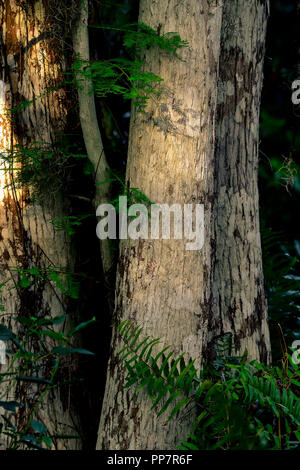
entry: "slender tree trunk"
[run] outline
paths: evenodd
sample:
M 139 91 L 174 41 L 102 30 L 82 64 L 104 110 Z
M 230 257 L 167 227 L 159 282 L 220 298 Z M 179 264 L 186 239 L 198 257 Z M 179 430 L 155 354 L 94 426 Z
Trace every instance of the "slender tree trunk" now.
M 141 0 L 139 21 L 163 33 L 175 31 L 190 44 L 181 53 L 182 61 L 153 49 L 146 52 L 146 69 L 162 77 L 161 94 L 149 103 L 145 113 L 132 112 L 127 175 L 128 186 L 140 188 L 153 203 L 205 204 L 205 243 L 200 251 L 186 251 L 184 240 L 125 240 L 121 243 L 117 282 L 114 326 L 126 318 L 144 327 L 144 334 L 162 338 L 164 344 L 169 344 L 178 352 L 184 351 L 200 364 L 214 355 L 214 346 L 219 336 L 230 332 L 233 336 L 233 353 L 242 353 L 247 348 L 249 357 L 267 361 L 271 355 L 263 283 L 258 213 L 257 174 L 258 118 L 268 3 L 255 0 L 241 2 L 237 0 L 199 2 L 195 0 Z M 193 418 L 193 413 L 164 427 L 165 417 L 157 418 L 144 392 L 124 389 L 124 370 L 117 364 L 117 353 L 120 347 L 120 341 L 114 329 L 106 388 L 98 437 L 97 449 L 173 449 L 186 437 Z
M 105 154 L 97 119 L 96 109 L 94 95 L 92 89 L 92 85 L 87 79 L 83 79 L 81 75 L 82 70 L 90 60 L 90 54 L 88 28 L 88 21 L 89 13 L 87 0 L 82 0 L 81 5 L 80 14 L 75 28 L 73 32 L 73 44 L 75 57 L 82 61 L 82 65 L 77 76 L 79 82 L 78 93 L 80 121 L 87 153 L 95 172 L 95 201 L 94 199 L 95 211 L 100 204 L 109 202 L 112 198 L 111 183 L 102 184 L 109 179 L 109 166 Z M 113 311 L 113 298 L 111 284 L 114 284 L 114 253 L 111 248 L 110 241 L 108 239 L 100 241 L 100 249 L 104 280 L 108 288 L 108 302 L 110 310 Z
M 66 123 L 67 101 L 63 88 L 52 92 L 46 91 L 49 86 L 57 85 L 62 79 L 62 66 L 51 48 L 47 32 L 45 4 L 42 0 L 31 2 L 19 2 L 15 0 L 5 0 L 0 3 L 0 45 L 1 53 L 0 76 L 0 103 L 1 151 L 6 155 L 18 145 L 26 147 L 34 142 L 47 144 L 55 141 L 57 132 L 63 132 Z M 1 314 L 1 321 L 14 328 L 19 327 L 14 322 L 14 318 L 19 315 L 25 316 L 45 315 L 54 317 L 66 313 L 66 298 L 49 283 L 26 289 L 11 289 L 14 285 L 14 280 L 8 281 L 13 274 L 12 267 L 27 269 L 33 267 L 44 269 L 50 266 L 72 268 L 72 255 L 69 242 L 64 231 L 57 232 L 49 221 L 58 220 L 65 214 L 62 208 L 62 201 L 56 197 L 54 203 L 43 206 L 38 203 L 32 204 L 27 203 L 28 190 L 18 189 L 13 184 L 5 189 L 5 185 L 13 183 L 16 171 L 1 171 L 0 232 L 0 244 L 1 282 L 6 282 L 2 289 L 2 301 L 5 310 Z M 68 397 L 61 395 L 58 390 L 53 390 L 39 408 L 35 419 L 42 421 L 46 426 L 51 434 L 78 435 L 78 425 L 76 414 L 71 412 Z M 27 390 L 25 406 L 17 416 L 16 424 L 20 431 L 26 423 L 27 415 L 35 399 L 36 390 Z M 54 448 L 79 448 L 80 440 L 60 439 L 57 444 L 54 438 Z M 23 102 L 32 100 L 32 104 L 12 115 L 7 110 L 19 106 Z M 21 389 L 17 388 L 15 397 L 9 397 L 22 402 Z

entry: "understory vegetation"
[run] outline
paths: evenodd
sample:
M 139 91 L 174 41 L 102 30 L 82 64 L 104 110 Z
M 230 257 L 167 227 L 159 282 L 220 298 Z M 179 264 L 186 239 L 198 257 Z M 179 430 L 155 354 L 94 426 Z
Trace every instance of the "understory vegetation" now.
M 196 370 L 193 360 L 188 360 L 182 355 L 176 357 L 168 345 L 153 356 L 153 351 L 160 343 L 160 339 L 142 338 L 142 327 L 138 327 L 125 320 L 117 327 L 125 345 L 118 354 L 120 363 L 124 363 L 127 371 L 125 387 L 136 386 L 138 390 L 144 389 L 153 401 L 152 411 L 160 415 L 166 415 L 166 425 L 173 419 L 180 419 L 180 413 L 189 413 L 193 407 L 196 412 L 196 418 L 189 436 L 180 444 L 179 449 L 188 450 L 221 450 L 295 449 L 300 447 L 300 372 L 298 355 L 292 356 L 285 346 L 282 359 L 277 366 L 268 366 L 255 361 L 247 361 L 247 350 L 242 357 L 229 356 L 231 337 L 226 335 L 219 339 L 216 348 L 216 357 L 213 363 L 203 365 L 201 370 Z

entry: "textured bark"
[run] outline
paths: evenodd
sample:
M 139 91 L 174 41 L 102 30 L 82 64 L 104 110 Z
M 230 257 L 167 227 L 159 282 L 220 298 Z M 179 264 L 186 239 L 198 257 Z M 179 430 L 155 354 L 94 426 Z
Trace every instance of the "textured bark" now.
M 1 53 L 0 76 L 0 104 L 1 152 L 6 152 L 17 144 L 25 146 L 33 142 L 50 143 L 55 141 L 55 133 L 63 131 L 66 122 L 67 104 L 65 93 L 63 89 L 49 93 L 46 88 L 61 81 L 61 64 L 57 61 L 45 31 L 45 2 L 41 1 L 30 2 L 25 6 L 14 0 L 0 1 Z M 0 244 L 1 282 L 7 281 L 11 274 L 11 267 L 29 268 L 35 266 L 42 268 L 50 266 L 72 267 L 72 259 L 69 242 L 64 231 L 57 232 L 49 221 L 60 219 L 64 214 L 61 201 L 56 197 L 56 204 L 47 207 L 27 202 L 28 190 L 17 190 L 13 187 L 4 189 L 4 186 L 12 181 L 12 172 L 1 171 L 0 230 Z M 15 328 L 14 316 L 42 315 L 53 316 L 64 314 L 66 310 L 65 297 L 49 283 L 28 289 L 24 293 L 9 289 L 13 286 L 12 280 L 2 288 L 2 299 L 5 309 L 1 314 L 1 321 Z M 43 422 L 51 434 L 78 434 L 78 425 L 76 415 L 71 413 L 69 401 L 57 390 L 52 392 L 41 405 L 35 418 Z M 27 413 L 35 399 L 36 389 L 27 389 L 25 404 L 27 404 L 17 416 L 17 425 L 20 430 Z M 18 106 L 23 102 L 33 100 L 32 104 L 19 112 L 14 120 L 10 119 L 7 109 Z M 77 448 L 81 441 L 60 439 L 53 447 L 62 448 Z M 22 401 L 21 391 L 17 388 L 15 397 L 8 397 Z
M 258 359 L 266 363 L 270 361 L 270 344 L 267 320 L 267 310 L 264 290 L 259 223 L 259 205 L 257 181 L 260 96 L 263 78 L 263 61 L 265 49 L 266 23 L 266 9 L 268 5 L 264 2 L 241 2 L 237 0 L 224 2 L 222 21 L 222 41 L 221 45 L 216 122 L 215 167 L 214 236 L 212 240 L 214 248 L 211 261 L 211 272 L 213 272 L 211 312 L 209 319 L 210 336 L 232 332 L 234 341 L 233 352 L 240 355 L 246 348 L 250 358 Z
M 258 119 L 267 10 L 265 2 L 255 0 L 247 1 L 209 1 L 141 0 L 139 20 L 164 33 L 176 30 L 190 45 L 179 53 L 184 62 L 153 49 L 146 52 L 146 68 L 163 78 L 160 96 L 150 101 L 144 114 L 133 111 L 131 121 L 127 179 L 130 187 L 138 187 L 155 203 L 200 203 L 205 205 L 205 243 L 201 251 L 185 251 L 183 240 L 126 240 L 121 243 L 118 271 L 114 325 L 125 319 L 130 319 L 144 328 L 144 334 L 162 338 L 163 344 L 170 344 L 176 352 L 184 351 L 199 364 L 213 356 L 215 341 L 220 334 L 231 333 L 234 341 L 233 352 L 238 354 L 247 349 L 250 358 L 269 360 L 270 351 L 263 283 L 258 215 L 257 172 Z M 173 449 L 186 437 L 194 416 L 192 412 L 166 426 L 164 417 L 159 418 L 150 410 L 151 404 L 144 392 L 124 389 L 124 371 L 117 363 L 117 352 L 120 347 L 120 340 L 114 330 L 112 341 L 106 388 L 98 437 L 97 449 Z

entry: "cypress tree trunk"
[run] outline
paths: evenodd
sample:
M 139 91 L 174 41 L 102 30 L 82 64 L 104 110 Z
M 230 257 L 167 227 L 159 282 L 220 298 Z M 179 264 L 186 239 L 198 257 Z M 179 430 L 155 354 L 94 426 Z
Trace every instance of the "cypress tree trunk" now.
M 212 299 L 208 309 L 213 313 L 209 317 L 208 326 L 211 341 L 214 335 L 232 332 L 234 353 L 241 354 L 247 349 L 249 357 L 266 363 L 270 361 L 270 344 L 267 320 L 267 310 L 264 290 L 259 223 L 259 205 L 257 179 L 258 173 L 259 117 L 261 91 L 263 79 L 263 66 L 268 6 L 268 2 L 242 2 L 232 0 L 223 4 L 221 44 L 220 52 L 217 107 L 216 111 L 214 171 L 215 198 L 214 203 L 214 235 L 212 239 L 213 248 L 211 261 L 212 283 Z M 210 342 L 206 351 L 210 353 Z
M 141 0 L 139 21 L 163 33 L 175 30 L 190 45 L 180 53 L 182 61 L 153 49 L 146 52 L 146 69 L 162 77 L 161 94 L 154 100 L 150 100 L 145 113 L 132 112 L 127 173 L 127 182 L 130 187 L 139 187 L 153 203 L 204 204 L 205 214 L 205 243 L 200 251 L 186 251 L 184 240 L 125 240 L 121 242 L 117 281 L 114 327 L 122 320 L 129 319 L 142 326 L 146 335 L 162 338 L 164 344 L 169 344 L 178 352 L 184 351 L 199 364 L 214 357 L 216 338 L 230 332 L 233 338 L 233 353 L 240 354 L 247 349 L 249 357 L 267 361 L 271 357 L 263 283 L 258 213 L 257 171 L 258 155 L 258 121 L 267 12 L 267 2 L 230 0 L 225 2 L 186 0 Z M 117 353 L 120 347 L 120 341 L 114 329 L 106 388 L 98 437 L 97 449 L 173 449 L 186 437 L 194 417 L 193 413 L 164 427 L 165 416 L 157 418 L 144 392 L 124 389 L 124 370 L 117 364 Z
M 41 0 L 30 2 L 19 2 L 15 0 L 4 0 L 0 6 L 0 46 L 1 52 L 0 75 L 0 129 L 1 135 L 0 150 L 6 156 L 20 145 L 25 148 L 36 142 L 40 145 L 51 145 L 56 139 L 56 133 L 64 131 L 68 104 L 64 89 L 49 92 L 47 88 L 55 86 L 62 80 L 63 59 L 55 55 L 50 42 L 47 3 Z M 69 242 L 64 231 L 56 231 L 50 221 L 58 220 L 65 214 L 62 201 L 56 194 L 52 201 L 49 194 L 47 204 L 29 203 L 30 189 L 17 189 L 14 182 L 18 170 L 1 171 L 0 230 L 0 248 L 1 282 L 7 282 L 2 288 L 2 302 L 4 310 L 1 314 L 1 321 L 16 330 L 15 317 L 20 315 L 24 317 L 37 316 L 56 316 L 66 313 L 66 298 L 53 284 L 40 282 L 29 288 L 10 289 L 19 280 L 12 268 L 26 269 L 37 267 L 43 270 L 54 267 L 62 267 L 72 269 L 72 254 Z M 68 397 L 55 388 L 47 397 L 39 408 L 35 419 L 44 423 L 50 434 L 78 435 L 78 421 L 75 413 L 70 408 Z M 29 412 L 38 395 L 36 389 L 30 387 L 25 394 L 25 406 L 16 416 L 16 426 L 20 432 L 26 423 Z M 80 440 L 59 439 L 58 443 L 53 439 L 53 448 L 79 448 Z M 8 396 L 24 404 L 21 387 L 14 390 L 15 396 Z M 8 109 L 17 107 L 26 101 L 33 102 L 29 105 L 12 114 L 8 113 Z M 2 164 L 2 168 L 8 168 L 7 163 Z M 12 160 L 9 169 L 15 165 Z M 64 376 L 64 381 L 72 378 Z M 14 280 L 8 281 L 13 274 Z M 46 364 L 43 373 L 47 373 Z M 51 341 L 46 345 L 51 348 Z

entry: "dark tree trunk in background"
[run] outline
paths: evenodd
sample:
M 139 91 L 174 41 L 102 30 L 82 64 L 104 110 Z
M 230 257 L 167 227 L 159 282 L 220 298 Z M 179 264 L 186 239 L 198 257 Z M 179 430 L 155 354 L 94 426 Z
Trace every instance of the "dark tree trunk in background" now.
M 214 228 L 212 260 L 212 301 L 210 305 L 209 328 L 210 336 L 232 332 L 234 341 L 234 353 L 241 354 L 246 348 L 250 357 L 266 363 L 270 362 L 270 345 L 263 277 L 259 221 L 258 174 L 259 118 L 261 92 L 263 79 L 263 66 L 268 6 L 266 2 L 241 2 L 237 0 L 225 1 L 223 7 L 215 135 L 215 156 L 214 183 L 215 187 L 214 214 Z

